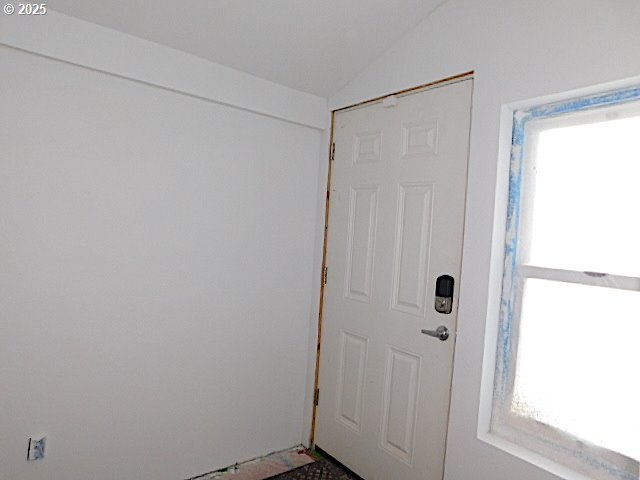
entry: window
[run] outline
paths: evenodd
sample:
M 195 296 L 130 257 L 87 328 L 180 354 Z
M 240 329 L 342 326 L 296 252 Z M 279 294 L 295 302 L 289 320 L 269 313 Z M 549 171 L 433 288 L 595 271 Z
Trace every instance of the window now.
M 595 479 L 639 480 L 640 471 L 640 87 L 516 111 L 514 115 L 504 280 L 502 294 L 499 342 L 491 431 Z

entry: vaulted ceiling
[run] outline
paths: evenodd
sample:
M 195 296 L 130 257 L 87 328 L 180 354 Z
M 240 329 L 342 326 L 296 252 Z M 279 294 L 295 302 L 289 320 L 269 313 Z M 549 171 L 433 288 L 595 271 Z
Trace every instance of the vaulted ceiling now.
M 336 92 L 385 51 L 399 38 L 431 13 L 444 0 L 192 0 L 188 1 L 152 0 L 57 0 L 51 8 L 65 14 L 161 44 L 303 91 L 326 97 Z

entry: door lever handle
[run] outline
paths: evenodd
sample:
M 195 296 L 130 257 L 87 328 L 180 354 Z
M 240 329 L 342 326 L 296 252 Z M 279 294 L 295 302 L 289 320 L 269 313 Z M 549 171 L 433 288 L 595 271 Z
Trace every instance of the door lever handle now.
M 446 326 L 440 325 L 442 326 L 438 326 L 436 330 L 431 330 L 423 329 L 422 328 L 421 333 L 427 335 L 440 339 L 442 341 L 446 341 L 449 337 L 449 330 Z

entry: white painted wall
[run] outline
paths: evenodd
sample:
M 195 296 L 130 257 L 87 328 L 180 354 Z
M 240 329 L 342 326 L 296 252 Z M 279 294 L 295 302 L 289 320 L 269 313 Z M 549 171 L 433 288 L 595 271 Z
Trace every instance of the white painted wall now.
M 0 15 L 0 43 L 60 60 L 172 90 L 253 112 L 316 128 L 326 128 L 326 99 L 296 90 L 151 42 L 55 12 L 50 9 L 45 16 Z
M 446 470 L 447 480 L 550 480 L 555 476 L 478 439 L 487 429 L 487 411 L 493 371 L 492 359 L 495 349 L 495 329 L 500 287 L 510 134 L 507 114 L 502 113 L 504 104 L 549 95 L 640 75 L 640 4 L 635 0 L 606 1 L 602 0 L 525 1 L 517 0 L 449 0 L 429 18 L 402 39 L 340 92 L 330 99 L 330 107 L 336 108 L 470 70 L 476 71 L 473 109 L 464 258 L 461 287 L 460 310 Z M 480 389 L 483 376 L 486 388 Z
M 312 360 L 315 340 L 327 135 L 312 129 L 326 126 L 325 101 L 176 51 L 51 12 L 44 19 L 0 16 L 0 43 L 26 51 L 0 47 L 0 222 L 0 473 L 10 479 L 178 479 L 297 443 L 309 433 Z M 450 0 L 330 100 L 335 108 L 469 70 L 476 70 L 465 254 L 446 479 L 547 480 L 555 477 L 477 439 L 488 418 L 477 413 L 488 398 L 480 383 L 484 375 L 489 384 L 500 275 L 509 131 L 500 124 L 504 104 L 640 75 L 640 5 L 634 0 L 566 0 L 562 1 Z M 26 439 L 32 433 L 49 433 L 49 458 L 40 464 L 25 464 Z
M 305 405 L 310 310 L 314 310 L 312 279 L 319 199 L 317 193 L 321 130 L 277 120 L 0 45 L 0 388 L 0 477 L 15 480 L 137 479 L 142 480 L 177 480 L 300 443 Z M 33 464 L 25 461 L 28 436 L 48 433 L 48 459 Z M 106 46 L 95 55 L 111 55 L 115 64 L 119 52 Z M 276 99 L 267 84 L 264 95 Z

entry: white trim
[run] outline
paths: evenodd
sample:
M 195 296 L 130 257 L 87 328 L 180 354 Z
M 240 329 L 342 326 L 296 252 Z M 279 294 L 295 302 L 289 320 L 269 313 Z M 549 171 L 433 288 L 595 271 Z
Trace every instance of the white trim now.
M 0 15 L 0 44 L 53 59 L 183 94 L 320 130 L 327 128 L 327 99 L 299 91 L 145 40 L 49 10 L 45 16 Z
M 513 125 L 513 114 L 519 110 L 525 110 L 536 106 L 565 101 L 581 97 L 585 97 L 609 91 L 622 90 L 640 85 L 640 75 L 635 75 L 631 77 L 628 77 L 594 85 L 590 85 L 566 91 L 563 91 L 521 100 L 515 100 L 502 105 L 501 127 L 504 127 L 508 136 L 505 140 L 511 146 L 511 133 Z M 509 157 L 509 151 L 504 153 Z

